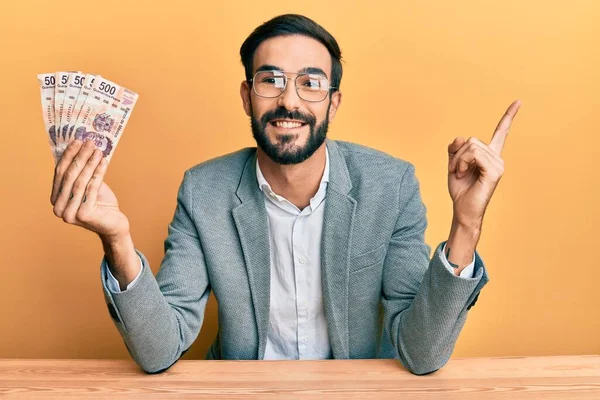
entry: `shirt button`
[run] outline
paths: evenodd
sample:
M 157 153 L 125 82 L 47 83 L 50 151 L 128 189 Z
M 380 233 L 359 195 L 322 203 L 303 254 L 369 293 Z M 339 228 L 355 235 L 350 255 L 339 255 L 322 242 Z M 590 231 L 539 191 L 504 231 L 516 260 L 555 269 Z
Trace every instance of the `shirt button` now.
M 308 338 L 304 338 L 304 342 L 308 342 Z
M 299 261 L 301 264 L 305 264 L 306 260 L 306 259 L 305 257 L 301 257 L 300 256 Z

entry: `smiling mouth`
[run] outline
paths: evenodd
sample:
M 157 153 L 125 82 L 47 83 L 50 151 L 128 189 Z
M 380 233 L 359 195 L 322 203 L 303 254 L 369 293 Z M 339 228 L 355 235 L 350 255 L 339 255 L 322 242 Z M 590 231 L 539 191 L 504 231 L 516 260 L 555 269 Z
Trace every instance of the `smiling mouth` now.
M 273 121 L 269 121 L 269 124 L 277 128 L 290 129 L 295 129 L 300 128 L 308 124 L 306 123 L 301 121 L 287 120 L 271 120 Z

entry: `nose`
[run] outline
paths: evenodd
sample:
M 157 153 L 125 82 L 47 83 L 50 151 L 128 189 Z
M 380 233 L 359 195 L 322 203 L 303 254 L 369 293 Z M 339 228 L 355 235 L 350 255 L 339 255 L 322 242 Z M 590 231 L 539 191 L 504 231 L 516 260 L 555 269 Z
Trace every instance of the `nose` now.
M 295 110 L 300 108 L 302 100 L 298 95 L 296 90 L 295 83 L 295 79 L 288 79 L 286 87 L 284 91 L 278 98 L 278 106 L 283 107 L 290 111 Z

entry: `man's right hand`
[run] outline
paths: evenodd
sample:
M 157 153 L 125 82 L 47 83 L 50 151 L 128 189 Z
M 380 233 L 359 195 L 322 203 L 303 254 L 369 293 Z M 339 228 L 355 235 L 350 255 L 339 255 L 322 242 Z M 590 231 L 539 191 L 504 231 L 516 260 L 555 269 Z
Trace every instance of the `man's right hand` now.
M 51 202 L 54 207 L 53 211 L 56 216 L 63 219 L 67 223 L 77 225 L 96 233 L 103 239 L 109 239 L 127 234 L 129 230 L 129 223 L 127 218 L 119 209 L 116 197 L 110 188 L 103 181 L 107 168 L 108 163 L 100 150 L 96 149 L 92 140 L 83 143 L 79 140 L 74 140 L 66 149 L 55 170 L 51 196 Z
M 122 289 L 137 276 L 140 269 L 139 261 L 129 233 L 129 223 L 127 218 L 119 209 L 117 198 L 109 187 L 103 181 L 107 168 L 108 163 L 100 150 L 96 149 L 92 141 L 83 142 L 79 140 L 75 140 L 67 147 L 55 169 L 54 180 L 50 199 L 53 206 L 54 214 L 68 223 L 82 227 L 98 234 L 102 240 L 105 252 L 111 272 L 119 282 Z

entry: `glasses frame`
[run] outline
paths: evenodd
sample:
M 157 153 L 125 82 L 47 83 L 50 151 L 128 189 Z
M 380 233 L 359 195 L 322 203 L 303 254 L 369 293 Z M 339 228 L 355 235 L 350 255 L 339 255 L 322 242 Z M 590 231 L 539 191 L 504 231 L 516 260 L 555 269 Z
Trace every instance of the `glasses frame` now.
M 263 70 L 255 73 L 253 77 L 247 81 L 252 84 L 253 92 L 258 96 L 264 98 L 278 98 L 284 93 L 287 88 L 287 84 L 291 78 L 286 75 L 289 74 L 296 74 L 296 77 L 292 80 L 294 80 L 295 91 L 299 98 L 305 101 L 313 103 L 318 103 L 324 101 L 328 96 L 331 92 L 331 90 L 335 90 L 338 88 L 331 86 L 329 86 L 326 91 L 327 93 L 322 100 L 308 100 L 301 96 L 298 89 L 297 80 L 300 76 L 313 75 L 317 75 L 322 76 L 330 82 L 329 78 L 325 75 L 322 75 L 318 73 L 298 73 L 289 71 L 271 70 Z M 254 83 L 257 75 L 265 72 L 276 72 L 281 73 L 281 76 L 285 77 L 284 84 L 280 94 L 276 96 L 266 96 L 262 95 L 257 92 L 256 87 Z

